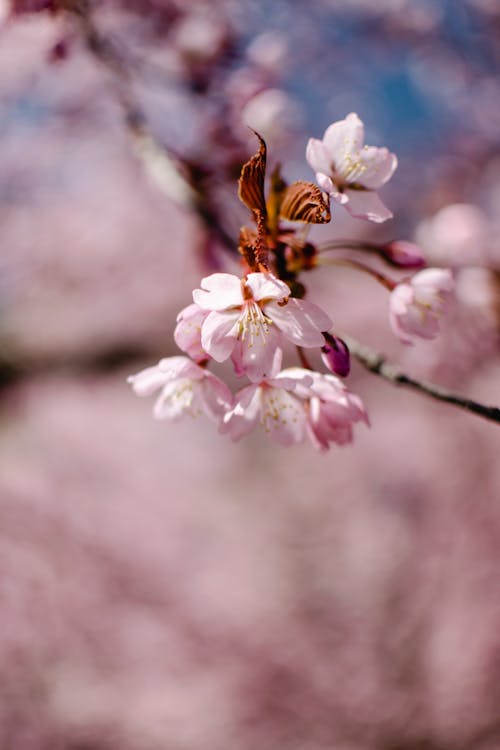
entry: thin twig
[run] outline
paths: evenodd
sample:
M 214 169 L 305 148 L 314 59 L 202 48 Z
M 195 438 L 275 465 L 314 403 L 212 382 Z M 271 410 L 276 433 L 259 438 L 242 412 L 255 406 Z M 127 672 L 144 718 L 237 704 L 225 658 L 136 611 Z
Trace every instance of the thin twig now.
M 451 404 L 496 423 L 500 423 L 500 408 L 493 406 L 488 406 L 447 390 L 435 384 L 413 378 L 401 371 L 397 365 L 386 361 L 385 357 L 349 336 L 343 335 L 344 340 L 348 346 L 351 353 L 367 370 L 376 374 L 395 385 L 402 386 L 416 391 L 442 402 Z

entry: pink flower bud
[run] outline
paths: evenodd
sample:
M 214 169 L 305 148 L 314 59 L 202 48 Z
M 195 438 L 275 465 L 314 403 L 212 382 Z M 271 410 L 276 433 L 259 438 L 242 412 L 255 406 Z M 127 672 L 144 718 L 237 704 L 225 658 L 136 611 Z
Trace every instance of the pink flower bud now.
M 350 371 L 350 355 L 348 347 L 343 340 L 328 333 L 324 333 L 325 345 L 321 348 L 323 364 L 333 373 L 343 377 L 347 376 Z
M 425 258 L 421 249 L 417 244 L 410 242 L 401 240 L 397 240 L 389 243 L 381 247 L 380 251 L 383 258 L 391 264 L 403 268 L 414 269 L 423 268 L 426 264 Z

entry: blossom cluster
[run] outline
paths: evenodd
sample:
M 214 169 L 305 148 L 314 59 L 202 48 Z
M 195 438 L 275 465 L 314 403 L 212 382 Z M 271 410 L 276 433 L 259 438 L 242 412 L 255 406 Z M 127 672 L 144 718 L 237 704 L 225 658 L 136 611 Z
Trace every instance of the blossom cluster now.
M 353 424 L 369 420 L 361 399 L 349 391 L 342 379 L 350 373 L 349 348 L 335 330 L 328 313 L 309 300 L 299 275 L 322 263 L 325 254 L 292 227 L 294 222 L 310 225 L 330 222 L 330 200 L 345 206 L 353 216 L 380 223 L 393 216 L 375 192 L 389 180 L 397 165 L 397 157 L 386 149 L 364 145 L 364 129 L 361 120 L 353 113 L 328 127 L 322 140 L 310 139 L 306 151 L 306 158 L 316 174 L 317 185 L 303 180 L 288 185 L 275 168 L 267 198 L 265 192 L 267 149 L 261 136 L 259 151 L 242 167 L 238 195 L 251 212 L 256 228 L 242 227 L 238 244 L 242 260 L 242 275 L 218 272 L 204 278 L 193 292 L 193 302 L 179 313 L 173 338 L 184 355 L 167 358 L 129 378 L 136 395 L 147 396 L 160 390 L 154 409 L 155 418 L 175 420 L 183 416 L 205 414 L 218 425 L 219 431 L 237 440 L 252 431 L 259 422 L 274 441 L 286 446 L 309 439 L 320 452 L 329 448 L 330 443 L 344 444 L 353 441 Z M 371 275 L 389 290 L 389 321 L 395 334 L 407 345 L 416 338 L 433 339 L 439 331 L 439 319 L 453 290 L 453 278 L 449 269 L 427 268 L 420 249 L 411 243 L 398 241 L 381 245 L 362 243 L 354 249 L 373 254 L 395 268 L 418 271 L 412 276 L 394 282 L 375 268 L 350 257 L 327 259 L 328 263 L 348 264 Z M 209 365 L 230 360 L 237 378 L 246 378 L 247 384 L 233 394 L 227 384 L 209 370 Z M 284 348 L 288 343 L 296 346 L 302 366 L 282 369 Z M 304 350 L 317 350 L 327 371 L 319 372 L 311 366 Z M 339 248 L 325 245 L 324 253 Z

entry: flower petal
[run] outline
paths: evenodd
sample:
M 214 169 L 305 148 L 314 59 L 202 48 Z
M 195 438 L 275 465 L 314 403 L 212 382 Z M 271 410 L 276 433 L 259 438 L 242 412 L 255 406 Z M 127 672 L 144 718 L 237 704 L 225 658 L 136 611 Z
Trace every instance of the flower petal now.
M 258 301 L 266 299 L 275 299 L 280 300 L 288 298 L 290 294 L 290 289 L 285 282 L 280 280 L 270 273 L 255 272 L 247 275 L 246 280 L 246 285 L 251 291 L 254 300 Z
M 334 164 L 336 172 L 343 176 L 348 173 L 352 163 L 352 159 L 362 147 L 364 140 L 364 126 L 362 122 L 355 113 L 350 113 L 346 118 L 330 125 L 325 132 L 323 139 L 323 143 L 327 150 L 331 160 Z
M 232 274 L 222 273 L 215 273 L 202 279 L 201 284 L 201 289 L 197 289 L 193 291 L 193 301 L 203 309 L 208 310 L 223 310 L 243 305 L 243 297 L 240 278 Z
M 281 445 L 286 446 L 302 442 L 305 436 L 306 422 L 306 415 L 303 403 L 297 398 L 283 388 L 272 388 L 267 387 L 263 391 L 261 420 L 265 430 L 271 438 Z
M 204 379 L 200 384 L 199 395 L 205 414 L 214 421 L 219 422 L 224 415 L 232 406 L 233 398 L 230 390 L 224 382 L 214 375 L 207 371 Z
M 276 373 L 276 367 L 280 365 L 280 360 L 277 354 L 281 340 L 280 333 L 275 325 L 271 324 L 265 328 L 262 328 L 254 335 L 243 338 L 239 337 L 235 345 L 232 358 L 237 375 L 245 374 L 252 382 L 258 382 L 272 376 Z
M 389 180 L 397 167 L 397 157 L 386 148 L 368 147 L 365 146 L 359 154 L 358 160 L 362 167 L 361 174 L 357 177 L 356 182 L 371 190 L 379 188 Z
M 169 378 L 165 373 L 161 371 L 158 365 L 156 365 L 145 369 L 134 375 L 127 377 L 127 382 L 131 384 L 135 394 L 142 397 L 151 395 L 153 393 L 165 384 Z
M 313 171 L 327 174 L 332 171 L 332 160 L 327 149 L 322 141 L 314 138 L 310 138 L 306 148 L 306 159 Z
M 345 207 L 352 216 L 359 218 L 370 220 L 377 223 L 381 223 L 393 217 L 392 212 L 387 208 L 375 192 L 366 190 L 356 190 L 346 189 L 344 194 L 348 197 L 348 201 Z
M 290 297 L 287 304 L 282 306 L 275 302 L 271 302 L 265 306 L 264 311 L 291 342 L 304 347 L 322 346 L 324 342 L 321 331 L 326 331 L 332 326 L 332 322 L 326 313 L 320 308 L 311 302 Z
M 228 433 L 233 440 L 236 441 L 253 430 L 259 418 L 262 400 L 262 389 L 259 385 L 253 384 L 244 388 L 236 394 L 234 407 L 226 413 L 218 431 L 222 433 Z
M 223 312 L 213 311 L 209 313 L 202 326 L 201 343 L 203 349 L 214 359 L 218 362 L 223 362 L 229 357 L 235 345 L 238 332 L 238 320 L 241 312 L 238 310 L 233 312 Z

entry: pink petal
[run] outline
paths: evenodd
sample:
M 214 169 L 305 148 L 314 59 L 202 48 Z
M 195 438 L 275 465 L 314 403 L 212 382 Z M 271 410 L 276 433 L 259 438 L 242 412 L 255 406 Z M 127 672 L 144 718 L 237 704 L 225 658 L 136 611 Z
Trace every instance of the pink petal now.
M 244 388 L 236 394 L 234 407 L 227 412 L 219 429 L 221 433 L 228 433 L 233 440 L 236 441 L 253 430 L 259 419 L 262 401 L 262 388 L 255 384 L 253 384 Z
M 204 410 L 208 417 L 217 422 L 221 419 L 226 412 L 231 408 L 233 399 L 231 392 L 227 385 L 212 373 L 206 372 L 206 376 L 200 385 L 200 390 L 199 394 Z
M 168 377 L 161 371 L 157 365 L 145 369 L 134 375 L 132 375 L 127 378 L 127 382 L 131 384 L 135 394 L 142 397 L 151 395 L 168 381 Z
M 286 446 L 302 442 L 305 436 L 306 416 L 305 410 L 302 402 L 283 388 L 265 388 L 263 392 L 262 413 L 261 420 L 266 431 L 272 438 L 281 445 Z
M 332 171 L 332 160 L 327 149 L 321 140 L 310 138 L 306 148 L 306 159 L 313 171 L 327 174 Z
M 413 275 L 411 282 L 414 287 L 425 286 L 431 287 L 439 292 L 446 292 L 451 293 L 454 289 L 455 285 L 452 273 L 449 269 L 435 268 L 427 268 Z
M 245 374 L 252 382 L 259 382 L 275 374 L 277 365 L 280 365 L 280 357 L 277 353 L 281 339 L 280 334 L 275 325 L 270 325 L 267 330 L 261 329 L 260 334 L 238 339 L 234 348 L 232 357 L 237 375 Z
M 204 350 L 218 362 L 223 362 L 229 357 L 235 345 L 238 332 L 238 322 L 240 315 L 240 310 L 233 312 L 222 312 L 214 311 L 210 312 L 203 324 L 202 328 L 201 343 Z
M 282 306 L 272 302 L 265 306 L 265 312 L 291 342 L 301 346 L 308 347 L 321 346 L 323 342 L 322 331 L 327 331 L 332 325 L 330 318 L 323 310 L 311 302 L 294 298 L 289 298 L 288 303 Z
M 371 191 L 345 189 L 345 195 L 349 198 L 346 204 L 346 208 L 351 215 L 355 217 L 370 220 L 377 223 L 381 223 L 393 217 L 392 212 L 385 206 L 376 193 Z
M 202 279 L 201 284 L 202 289 L 197 289 L 193 291 L 193 301 L 205 310 L 223 310 L 243 305 L 243 298 L 241 284 L 241 280 L 235 275 L 224 273 L 215 273 Z
M 164 373 L 166 380 L 174 380 L 183 377 L 190 378 L 194 380 L 198 380 L 204 377 L 204 370 L 187 357 L 181 356 L 175 356 L 160 360 L 158 366 L 162 373 Z
M 266 299 L 275 299 L 280 300 L 288 298 L 290 294 L 290 290 L 287 284 L 280 280 L 270 273 L 264 273 L 258 272 L 249 274 L 246 278 L 246 285 L 250 288 L 254 300 L 258 301 Z
M 201 345 L 201 326 L 208 314 L 208 311 L 202 309 L 197 305 L 193 303 L 182 310 L 177 317 L 177 324 L 174 333 L 174 339 L 178 347 L 189 355 L 192 359 L 200 361 L 206 359 L 207 355 Z

